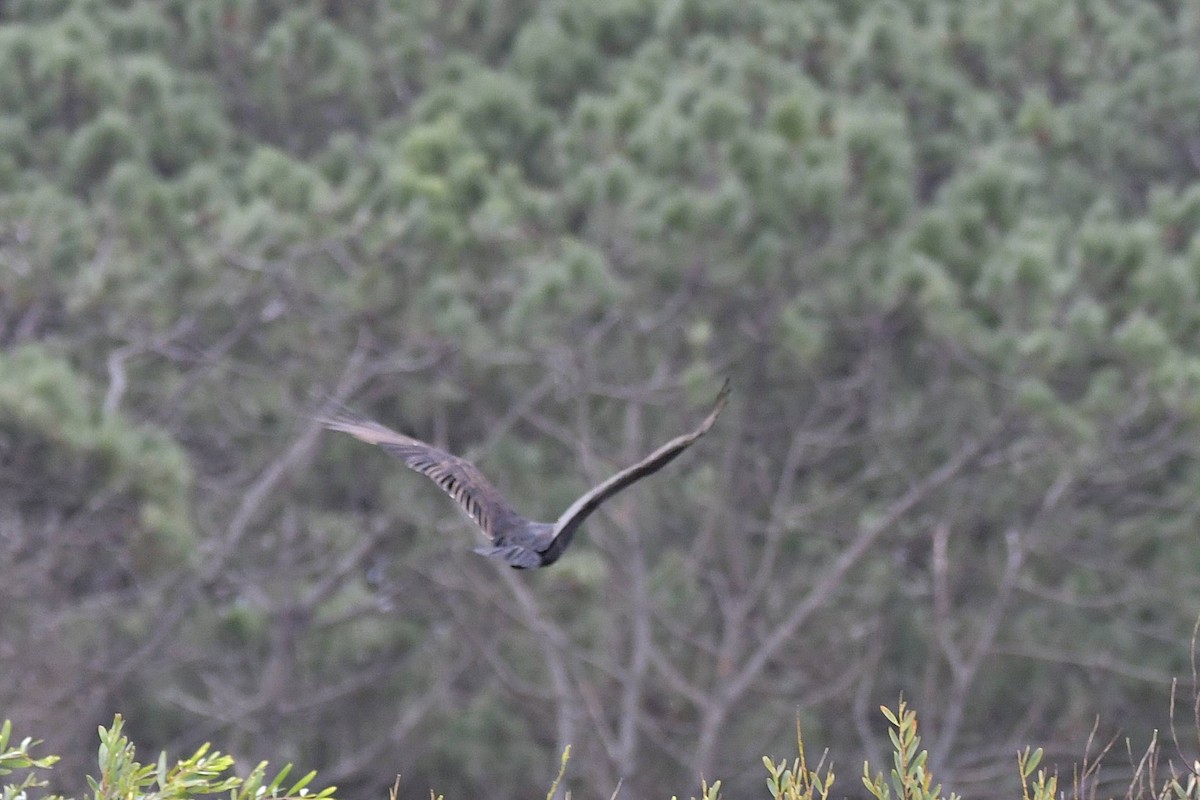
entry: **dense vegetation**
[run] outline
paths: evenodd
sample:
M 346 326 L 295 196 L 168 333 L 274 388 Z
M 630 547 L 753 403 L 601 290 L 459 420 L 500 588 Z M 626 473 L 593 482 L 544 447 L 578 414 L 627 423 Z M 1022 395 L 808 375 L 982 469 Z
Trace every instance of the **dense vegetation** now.
M 97 728 L 119 711 L 143 747 L 184 752 L 211 740 L 243 762 L 300 762 L 353 797 L 383 796 L 398 772 L 416 795 L 540 797 L 570 743 L 567 785 L 577 798 L 667 797 L 719 776 L 729 797 L 761 793 L 760 755 L 786 752 L 795 717 L 848 766 L 890 750 L 877 707 L 902 692 L 920 710 L 930 766 L 945 786 L 975 799 L 1016 795 L 1015 751 L 1041 744 L 1047 765 L 1077 761 L 1098 714 L 1102 739 L 1119 729 L 1140 750 L 1168 716 L 1171 677 L 1188 673 L 1188 640 L 1200 603 L 1200 14 L 1180 0 L 364 0 L 355 3 L 257 0 L 4 0 L 0 17 L 0 715 L 44 737 L 67 775 L 84 774 Z M 525 513 L 550 518 L 587 484 L 692 423 L 727 374 L 736 392 L 720 424 L 690 453 L 589 521 L 578 544 L 551 570 L 518 574 L 471 554 L 471 530 L 435 488 L 349 437 L 321 436 L 312 416 L 339 401 L 477 460 Z M 1119 760 L 1096 779 L 1128 785 Z
M 243 777 L 230 773 L 239 766 L 233 757 L 212 751 L 208 743 L 201 745 L 192 756 L 172 762 L 164 750 L 153 765 L 139 763 L 136 746 L 122 733 L 124 721 L 118 714 L 110 726 L 99 728 L 98 777 L 86 777 L 95 800 L 183 800 L 229 793 L 230 800 L 335 798 L 336 787 L 327 787 L 315 793 L 308 788 L 317 776 L 312 770 L 297 780 L 291 779 L 292 764 L 286 765 L 271 777 L 266 762 L 260 762 Z M 936 784 L 928 765 L 928 751 L 922 748 L 916 713 L 901 699 L 895 711 L 883 706 L 879 709 L 888 723 L 892 750 L 892 768 L 886 773 L 874 770 L 865 762 L 860 780 L 871 798 L 885 800 L 945 800 L 941 784 Z M 825 752 L 815 764 L 807 757 L 801 725 L 797 722 L 798 756 L 789 761 L 762 757 L 772 800 L 827 800 L 833 794 L 837 777 Z M 1060 789 L 1059 776 L 1041 766 L 1044 750 L 1026 748 L 1015 755 L 1021 800 L 1059 800 L 1068 796 L 1073 800 L 1095 797 L 1096 783 L 1094 779 L 1108 748 L 1078 764 L 1068 789 Z M 0 794 L 3 800 L 25 800 L 29 792 L 47 786 L 46 773 L 57 763 L 59 757 L 34 754 L 41 742 L 28 737 L 18 742 L 12 736 L 11 720 L 0 725 L 0 776 L 6 776 Z M 1196 800 L 1200 795 L 1200 777 L 1193 771 L 1178 772 L 1169 763 L 1163 771 L 1161 743 L 1154 739 L 1138 762 L 1125 794 L 1127 800 Z M 557 798 L 570 757 L 570 746 L 564 750 L 558 770 L 546 799 Z M 722 782 L 701 780 L 701 800 L 721 800 Z M 400 777 L 389 791 L 390 800 L 398 800 Z M 430 800 L 445 800 L 431 789 Z M 616 800 L 622 790 L 619 784 L 610 800 Z M 51 795 L 44 800 L 66 800 L 60 795 Z M 569 790 L 562 793 L 563 800 L 573 800 Z M 947 800 L 959 800 L 959 796 L 950 791 Z

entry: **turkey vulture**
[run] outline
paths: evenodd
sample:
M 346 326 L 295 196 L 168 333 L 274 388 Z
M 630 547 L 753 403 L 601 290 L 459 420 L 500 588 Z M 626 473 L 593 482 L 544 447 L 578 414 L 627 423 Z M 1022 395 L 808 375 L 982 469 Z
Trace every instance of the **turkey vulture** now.
M 361 416 L 346 412 L 318 420 L 329 429 L 347 433 L 362 441 L 376 445 L 400 459 L 410 468 L 430 478 L 457 502 L 491 541 L 490 546 L 476 548 L 475 552 L 504 561 L 514 568 L 534 568 L 548 566 L 559 559 L 582 522 L 605 500 L 642 478 L 654 473 L 679 455 L 712 427 L 725 404 L 729 393 L 729 383 L 726 379 L 710 413 L 695 429 L 671 440 L 638 462 L 617 473 L 580 496 L 555 522 L 537 522 L 520 515 L 472 463 Z

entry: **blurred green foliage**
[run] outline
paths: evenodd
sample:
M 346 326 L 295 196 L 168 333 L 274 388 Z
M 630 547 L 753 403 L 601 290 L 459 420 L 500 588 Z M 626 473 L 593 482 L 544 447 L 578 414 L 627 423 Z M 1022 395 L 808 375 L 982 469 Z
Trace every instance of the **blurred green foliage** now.
M 1143 742 L 1160 723 L 1172 676 L 1187 672 L 1186 633 L 1200 610 L 1200 471 L 1200 11 L 1183 2 L 648 0 L 299 0 L 10 0 L 0 4 L 0 609 L 0 705 L 80 771 L 95 728 L 120 710 L 150 747 L 180 749 L 217 739 L 240 759 L 309 762 L 353 793 L 382 792 L 393 781 L 503 799 L 542 792 L 566 743 L 575 749 L 563 783 L 581 796 L 668 794 L 718 774 L 730 796 L 762 785 L 738 770 L 788 737 L 794 709 L 832 750 L 869 757 L 887 741 L 870 710 L 902 689 L 922 710 L 931 769 L 964 797 L 1009 794 L 990 771 L 1029 741 L 1045 746 L 1045 763 L 1077 756 L 1095 717 Z M 736 387 L 731 409 L 701 446 L 592 520 L 567 559 L 541 575 L 500 575 L 469 552 L 471 532 L 437 491 L 364 445 L 317 436 L 311 416 L 330 397 L 478 461 L 522 512 L 551 518 L 589 482 L 681 431 L 727 373 Z

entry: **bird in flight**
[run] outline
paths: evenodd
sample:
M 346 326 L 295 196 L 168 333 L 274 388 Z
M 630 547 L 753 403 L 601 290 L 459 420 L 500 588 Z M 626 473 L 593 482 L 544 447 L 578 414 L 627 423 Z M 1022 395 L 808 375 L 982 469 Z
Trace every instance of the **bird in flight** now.
M 515 568 L 523 569 L 549 566 L 559 559 L 582 522 L 606 500 L 635 482 L 657 471 L 678 456 L 712 427 L 727 401 L 730 383 L 726 379 L 709 414 L 696 428 L 669 441 L 638 462 L 622 470 L 586 492 L 576 500 L 553 522 L 537 522 L 520 515 L 472 463 L 357 414 L 346 412 L 318 420 L 328 429 L 347 433 L 364 442 L 378 446 L 401 460 L 410 468 L 428 477 L 455 500 L 492 543 L 475 549 L 476 553 L 501 560 Z

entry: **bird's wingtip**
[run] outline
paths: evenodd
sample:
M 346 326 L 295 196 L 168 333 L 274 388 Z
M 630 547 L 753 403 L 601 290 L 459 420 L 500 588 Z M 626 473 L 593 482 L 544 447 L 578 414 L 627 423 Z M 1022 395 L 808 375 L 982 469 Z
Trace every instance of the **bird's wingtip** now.
M 724 407 L 728 399 L 731 392 L 731 382 L 729 377 L 725 377 L 720 390 L 714 402 L 714 411 L 719 413 Z
M 336 411 L 332 414 L 314 417 L 316 421 L 326 429 L 349 434 L 355 438 L 370 444 L 381 444 L 390 438 L 400 436 L 385 426 L 363 415 L 345 408 Z
M 312 419 L 324 427 L 333 430 L 341 430 L 345 427 L 365 424 L 371 422 L 366 416 L 344 409 L 340 409 L 328 413 L 314 414 Z
M 701 432 L 705 432 L 713 425 L 725 406 L 731 391 L 731 384 L 730 380 L 727 376 L 723 382 L 722 386 L 715 400 L 711 411 L 701 426 Z

